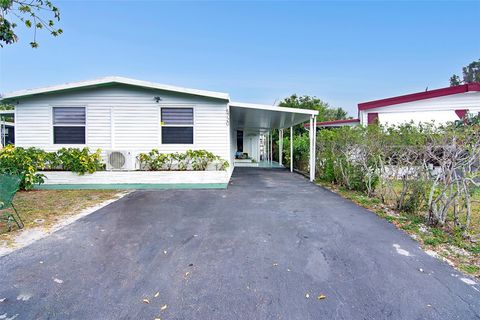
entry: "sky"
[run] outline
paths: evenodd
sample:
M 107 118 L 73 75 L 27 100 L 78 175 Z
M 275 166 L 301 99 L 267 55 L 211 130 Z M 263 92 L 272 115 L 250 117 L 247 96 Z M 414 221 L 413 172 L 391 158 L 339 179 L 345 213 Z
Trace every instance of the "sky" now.
M 357 116 L 357 103 L 383 98 L 448 86 L 449 77 L 454 73 L 460 74 L 462 67 L 480 58 L 480 42 L 478 36 L 480 16 L 480 1 L 372 1 L 336 2 L 314 1 L 223 1 L 170 2 L 164 1 L 100 1 L 52 0 L 62 13 L 59 25 L 65 33 L 56 39 L 45 32 L 37 33 L 38 49 L 29 48 L 34 32 L 17 27 L 20 42 L 0 48 L 0 93 L 115 75 L 167 84 L 229 93 L 233 101 L 273 104 L 292 94 L 316 96 L 334 107 L 343 107 L 352 116 Z

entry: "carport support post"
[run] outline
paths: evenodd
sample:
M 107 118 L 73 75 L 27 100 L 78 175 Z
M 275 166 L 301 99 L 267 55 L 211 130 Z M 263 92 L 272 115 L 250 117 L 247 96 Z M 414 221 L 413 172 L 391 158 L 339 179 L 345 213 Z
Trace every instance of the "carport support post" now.
M 273 163 L 273 131 L 270 131 L 270 163 Z
M 283 129 L 279 129 L 279 165 L 282 166 L 282 162 L 283 162 L 282 158 L 283 150 Z
M 293 127 L 290 127 L 290 171 L 293 172 Z
M 314 181 L 315 179 L 315 153 L 316 123 L 316 117 L 312 116 L 310 119 L 309 133 L 310 143 L 310 155 L 309 153 L 310 159 L 310 181 Z

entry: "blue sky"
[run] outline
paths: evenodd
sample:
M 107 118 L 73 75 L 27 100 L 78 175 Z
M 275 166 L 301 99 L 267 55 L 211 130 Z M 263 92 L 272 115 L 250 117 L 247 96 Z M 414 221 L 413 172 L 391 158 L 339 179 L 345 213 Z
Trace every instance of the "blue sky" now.
M 112 75 L 124 76 L 163 83 L 230 93 L 233 100 L 271 104 L 293 93 L 316 96 L 336 107 L 343 107 L 355 117 L 357 103 L 370 100 L 446 86 L 451 73 L 460 73 L 461 67 L 480 57 L 480 42 L 477 37 L 480 18 L 480 1 L 464 2 L 455 1 L 349 2 L 240 2 L 82 1 L 54 1 L 63 14 L 59 26 L 64 29 L 64 34 L 56 39 L 40 32 L 38 49 L 31 49 L 28 44 L 33 34 L 19 29 L 20 42 L 0 49 L 0 92 L 51 85 Z

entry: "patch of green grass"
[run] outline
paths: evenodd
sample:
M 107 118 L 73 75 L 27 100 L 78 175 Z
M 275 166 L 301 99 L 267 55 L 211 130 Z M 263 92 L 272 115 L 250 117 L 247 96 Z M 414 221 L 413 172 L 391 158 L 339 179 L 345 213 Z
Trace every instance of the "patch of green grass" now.
M 475 274 L 479 272 L 480 272 L 480 267 L 476 265 L 468 264 L 460 264 L 459 267 L 461 270 L 469 274 Z

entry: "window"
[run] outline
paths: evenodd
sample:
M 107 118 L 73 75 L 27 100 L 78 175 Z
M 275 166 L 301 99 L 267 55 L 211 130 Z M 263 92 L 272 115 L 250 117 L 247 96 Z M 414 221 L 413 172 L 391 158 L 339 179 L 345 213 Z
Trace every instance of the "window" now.
M 85 144 L 86 141 L 85 134 L 86 114 L 85 107 L 53 107 L 53 139 L 54 144 Z
M 162 144 L 193 144 L 194 138 L 193 139 L 194 134 L 193 125 L 194 125 L 193 112 L 193 108 L 161 108 L 162 134 Z

